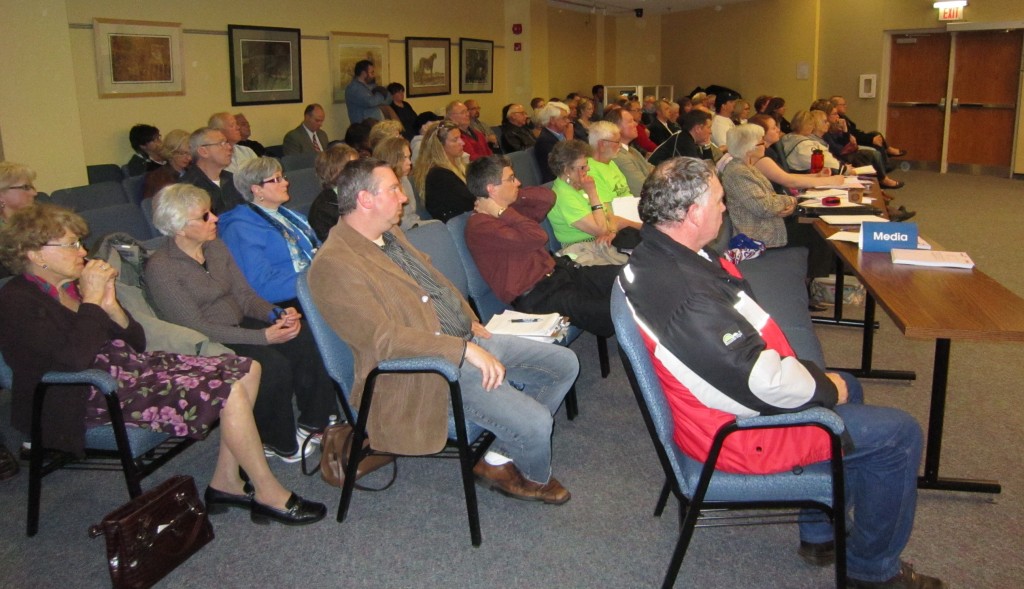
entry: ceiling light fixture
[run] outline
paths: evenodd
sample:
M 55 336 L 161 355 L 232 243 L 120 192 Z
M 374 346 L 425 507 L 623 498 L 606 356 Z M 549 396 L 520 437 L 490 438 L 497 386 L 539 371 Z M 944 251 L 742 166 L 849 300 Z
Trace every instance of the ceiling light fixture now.
M 958 8 L 966 7 L 968 3 L 967 0 L 944 0 L 942 1 L 937 1 L 933 3 L 933 7 L 937 9 Z

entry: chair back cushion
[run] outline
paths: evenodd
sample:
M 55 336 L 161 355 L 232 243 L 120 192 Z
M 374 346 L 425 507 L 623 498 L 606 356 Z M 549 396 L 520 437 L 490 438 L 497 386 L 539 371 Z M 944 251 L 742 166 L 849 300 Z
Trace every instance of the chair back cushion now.
M 475 213 L 467 212 L 448 220 L 446 226 L 453 240 L 466 275 L 469 295 L 480 317 L 480 321 L 485 324 L 490 320 L 493 315 L 501 313 L 510 307 L 502 302 L 494 293 L 479 271 L 465 240 L 465 230 L 470 216 Z
M 303 271 L 297 275 L 296 293 L 306 320 L 313 335 L 328 374 L 340 387 L 347 400 L 351 397 L 351 393 L 354 382 L 354 357 L 348 344 L 342 340 L 326 322 L 318 310 L 309 288 L 307 272 Z
M 292 198 L 284 205 L 290 209 L 308 217 L 310 206 L 322 190 L 322 185 L 313 168 L 303 168 L 291 171 L 286 175 L 289 183 L 288 194 Z
M 140 241 L 144 241 L 154 237 L 141 209 L 136 205 L 128 203 L 124 203 L 102 208 L 82 210 L 79 213 L 87 223 L 89 228 L 89 234 L 85 241 L 86 248 L 90 251 L 106 236 L 113 233 L 125 233 Z
M 69 208 L 78 212 L 87 210 L 107 207 L 130 202 L 120 181 L 106 181 L 84 186 L 55 190 L 51 196 L 51 201 L 55 204 Z
M 541 184 L 541 172 L 534 153 L 534 148 L 530 147 L 525 150 L 514 152 L 507 155 L 511 162 L 514 173 L 523 186 L 535 186 Z
M 410 243 L 422 252 L 429 256 L 434 267 L 453 283 L 463 297 L 469 297 L 469 286 L 465 271 L 456 246 L 444 223 L 434 220 L 423 222 L 410 229 L 405 234 Z
M 286 155 L 281 158 L 282 169 L 285 172 L 306 168 L 313 168 L 317 153 L 305 153 Z

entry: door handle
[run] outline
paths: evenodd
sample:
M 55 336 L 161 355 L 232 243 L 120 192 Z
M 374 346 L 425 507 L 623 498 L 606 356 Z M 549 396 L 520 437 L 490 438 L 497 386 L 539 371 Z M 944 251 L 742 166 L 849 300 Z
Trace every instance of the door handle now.
M 938 108 L 943 111 L 945 111 L 946 103 L 946 97 L 941 97 L 938 103 Z
M 954 97 L 952 100 L 951 107 L 952 112 L 957 112 L 959 108 L 959 102 L 958 98 Z

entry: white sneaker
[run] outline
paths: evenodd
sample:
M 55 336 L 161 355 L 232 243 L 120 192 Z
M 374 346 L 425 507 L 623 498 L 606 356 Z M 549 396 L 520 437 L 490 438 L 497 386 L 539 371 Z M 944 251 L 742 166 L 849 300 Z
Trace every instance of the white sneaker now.
M 264 445 L 264 453 L 267 458 L 277 458 L 286 463 L 292 464 L 301 461 L 303 457 L 301 442 L 299 448 L 293 455 L 283 455 L 268 446 Z M 315 452 L 316 448 L 313 444 L 309 444 L 306 448 L 305 458 L 308 458 Z
M 297 439 L 300 446 L 305 442 L 305 440 L 311 436 L 310 445 L 320 445 L 322 440 L 323 434 L 321 431 L 316 431 L 308 429 L 302 426 L 297 426 Z

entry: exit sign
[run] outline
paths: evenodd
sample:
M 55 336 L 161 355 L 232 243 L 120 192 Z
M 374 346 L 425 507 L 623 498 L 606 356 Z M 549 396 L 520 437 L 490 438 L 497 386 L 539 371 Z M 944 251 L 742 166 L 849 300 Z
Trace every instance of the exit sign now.
M 939 8 L 939 21 L 955 21 L 963 19 L 963 7 L 951 7 L 947 8 Z

